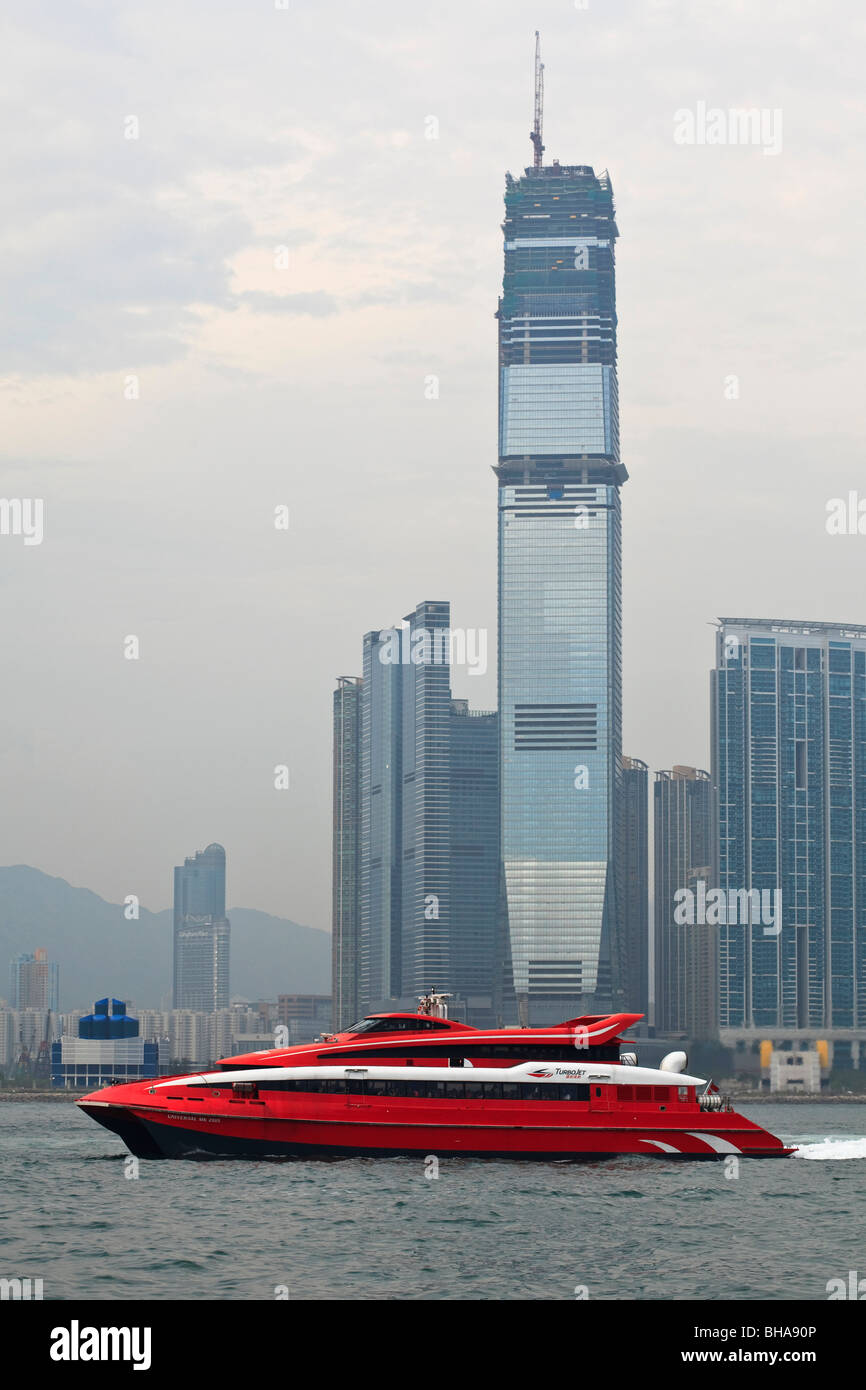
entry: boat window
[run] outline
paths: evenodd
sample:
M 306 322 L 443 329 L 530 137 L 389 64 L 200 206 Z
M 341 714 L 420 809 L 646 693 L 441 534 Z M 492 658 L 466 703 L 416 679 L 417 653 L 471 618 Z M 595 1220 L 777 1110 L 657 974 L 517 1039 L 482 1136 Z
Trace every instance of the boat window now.
M 595 1045 L 587 1049 L 576 1049 L 573 1043 L 549 1043 L 536 1041 L 530 1032 L 525 1042 L 504 1044 L 481 1043 L 477 1045 L 467 1042 L 468 1054 L 473 1060 L 485 1058 L 513 1059 L 527 1061 L 536 1060 L 578 1063 L 585 1059 L 594 1062 L 620 1062 L 619 1044 Z
M 258 1087 L 256 1083 L 251 1081 L 240 1081 L 234 1083 L 232 1087 L 233 1095 L 238 1098 L 250 1099 L 254 1099 L 258 1098 Z
M 412 1032 L 447 1029 L 448 1025 L 441 1021 L 429 1018 L 374 1018 L 365 1018 L 344 1031 L 355 1034 L 361 1033 Z
M 366 1095 L 393 1098 L 428 1099 L 468 1099 L 528 1101 L 585 1101 L 589 1100 L 590 1088 L 586 1084 L 535 1082 L 442 1081 L 418 1079 L 391 1079 L 362 1077 L 353 1078 L 273 1080 L 265 1079 L 260 1083 L 243 1082 L 234 1084 L 233 1089 L 236 1095 L 257 1097 L 259 1090 L 271 1090 L 313 1093 Z M 667 1088 L 658 1088 L 664 1092 L 666 1097 Z M 601 1094 L 601 1088 L 596 1088 L 596 1093 Z
M 584 1101 L 589 1099 L 589 1086 L 577 1084 L 561 1084 L 559 1088 L 560 1092 L 560 1099 L 569 1101 L 580 1100 Z

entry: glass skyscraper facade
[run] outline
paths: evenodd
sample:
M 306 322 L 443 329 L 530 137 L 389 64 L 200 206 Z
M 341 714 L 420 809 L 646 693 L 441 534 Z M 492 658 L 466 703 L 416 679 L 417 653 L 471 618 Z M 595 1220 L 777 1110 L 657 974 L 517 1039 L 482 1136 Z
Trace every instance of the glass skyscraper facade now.
M 359 1015 L 385 1008 L 415 1008 L 418 997 L 434 987 L 454 994 L 471 1020 L 491 1022 L 495 951 L 498 868 L 497 718 L 494 714 L 470 711 L 466 701 L 452 701 L 450 604 L 423 602 L 396 627 L 367 633 L 363 642 L 363 678 L 341 678 L 334 696 L 334 989 L 342 1001 L 334 1022 L 344 1025 L 353 1007 Z M 353 943 L 351 922 L 358 923 Z
M 174 942 L 174 1008 L 212 1012 L 229 1007 L 230 925 L 225 913 L 226 858 L 224 847 L 215 843 L 189 857 L 174 870 L 174 908 L 173 912 Z
M 402 989 L 402 700 L 403 686 L 401 665 L 389 659 L 395 629 L 368 632 L 363 638 L 363 669 L 360 724 L 361 742 L 358 978 L 360 1013 L 400 996 Z
M 494 980 L 499 866 L 498 721 L 496 713 L 470 710 L 466 700 L 452 700 L 450 720 L 450 876 L 451 958 L 453 977 L 466 1001 L 468 1020 L 479 1026 L 496 1025 Z
M 446 602 L 423 602 L 406 618 L 409 660 L 400 664 L 403 691 L 401 740 L 402 796 L 401 876 L 402 882 L 402 994 L 415 999 L 451 976 L 450 791 L 450 605 Z M 422 659 L 412 661 L 413 652 Z
M 359 1018 L 358 971 L 359 892 L 358 885 L 360 833 L 360 781 L 361 763 L 360 734 L 361 680 L 356 677 L 340 677 L 333 698 L 333 805 L 332 870 L 332 974 L 333 1026 L 338 1030 L 349 1026 Z
M 614 252 L 617 230 L 612 189 L 607 172 L 555 163 L 507 178 L 504 227 L 505 273 L 499 309 L 499 683 L 502 868 L 500 1010 L 505 1020 L 538 1025 L 610 1007 L 622 999 L 621 865 L 617 853 L 621 830 L 621 486 L 627 476 L 619 455 Z
M 866 1023 L 866 627 L 825 623 L 720 618 L 712 683 L 713 775 L 718 787 L 717 884 L 729 894 L 756 889 L 780 893 L 781 929 L 728 910 L 719 928 L 720 1020 L 722 1032 L 816 1033 L 833 1038 L 835 1063 L 845 1065 L 847 1048 L 858 1052 Z
M 622 878 L 622 918 L 623 996 L 629 1010 L 642 1013 L 647 1024 L 649 1020 L 649 897 L 648 832 L 649 774 L 647 764 L 637 758 L 623 757 L 622 815 L 623 827 L 621 846 Z
M 717 996 L 716 963 L 719 929 L 711 922 L 697 921 L 697 908 L 690 921 L 678 922 L 676 915 L 681 899 L 676 898 L 681 889 L 691 892 L 697 904 L 700 883 L 706 891 L 711 885 L 714 796 L 711 778 L 706 771 L 678 764 L 670 771 L 657 771 L 654 784 L 654 907 L 655 1025 L 664 1034 L 684 1034 L 687 1038 L 706 1040 L 714 1038 L 717 1031 Z

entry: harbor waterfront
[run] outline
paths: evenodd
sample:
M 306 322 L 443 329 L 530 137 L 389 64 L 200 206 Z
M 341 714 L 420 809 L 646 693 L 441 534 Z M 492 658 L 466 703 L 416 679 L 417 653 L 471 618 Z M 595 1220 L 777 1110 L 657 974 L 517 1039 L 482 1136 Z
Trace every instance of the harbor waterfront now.
M 39 1100 L 8 1106 L 0 1121 L 0 1236 L 5 1274 L 44 1279 L 44 1300 L 370 1299 L 827 1300 L 830 1281 L 866 1272 L 857 1214 L 866 1148 L 866 1101 L 829 1108 L 823 1104 L 767 1102 L 754 1117 L 787 1142 L 804 1146 L 801 1155 L 780 1163 L 742 1161 L 687 1165 L 627 1157 L 595 1163 L 530 1163 L 464 1159 L 352 1159 L 333 1161 L 186 1162 L 136 1165 L 119 1138 L 89 1122 L 76 1108 Z M 125 1251 L 123 1261 L 105 1257 L 113 1248 Z

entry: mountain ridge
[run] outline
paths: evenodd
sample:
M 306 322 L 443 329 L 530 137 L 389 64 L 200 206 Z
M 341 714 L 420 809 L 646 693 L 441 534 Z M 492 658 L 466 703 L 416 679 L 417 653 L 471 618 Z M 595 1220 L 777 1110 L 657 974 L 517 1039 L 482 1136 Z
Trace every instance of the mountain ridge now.
M 108 902 L 90 889 L 70 885 L 66 880 L 27 865 L 0 866 L 0 997 L 8 997 L 8 968 L 13 956 L 44 946 L 60 967 L 60 1005 L 62 1012 L 90 1007 L 94 1000 L 109 993 L 132 1002 L 137 1008 L 159 1008 L 170 997 L 172 985 L 172 908 L 153 911 L 140 906 L 138 919 L 127 920 L 123 905 Z M 227 912 L 231 925 L 231 995 L 255 999 L 274 999 L 277 993 L 330 993 L 330 934 L 254 909 L 234 907 Z

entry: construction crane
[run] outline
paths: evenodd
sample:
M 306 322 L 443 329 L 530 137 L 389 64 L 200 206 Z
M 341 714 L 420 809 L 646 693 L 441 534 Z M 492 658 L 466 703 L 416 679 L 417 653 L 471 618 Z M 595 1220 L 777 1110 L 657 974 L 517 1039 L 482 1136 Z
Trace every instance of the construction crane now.
M 33 1069 L 35 1078 L 44 1079 L 50 1078 L 51 1066 L 50 1044 L 51 1040 L 51 1010 L 47 1010 L 44 1034 L 39 1049 L 37 1058 Z
M 545 147 L 542 140 L 543 124 L 543 107 L 544 67 L 540 55 L 540 40 L 539 31 L 535 31 L 534 102 L 534 126 L 530 136 L 534 149 L 533 164 L 535 169 L 541 169 L 542 165 L 543 154 Z

